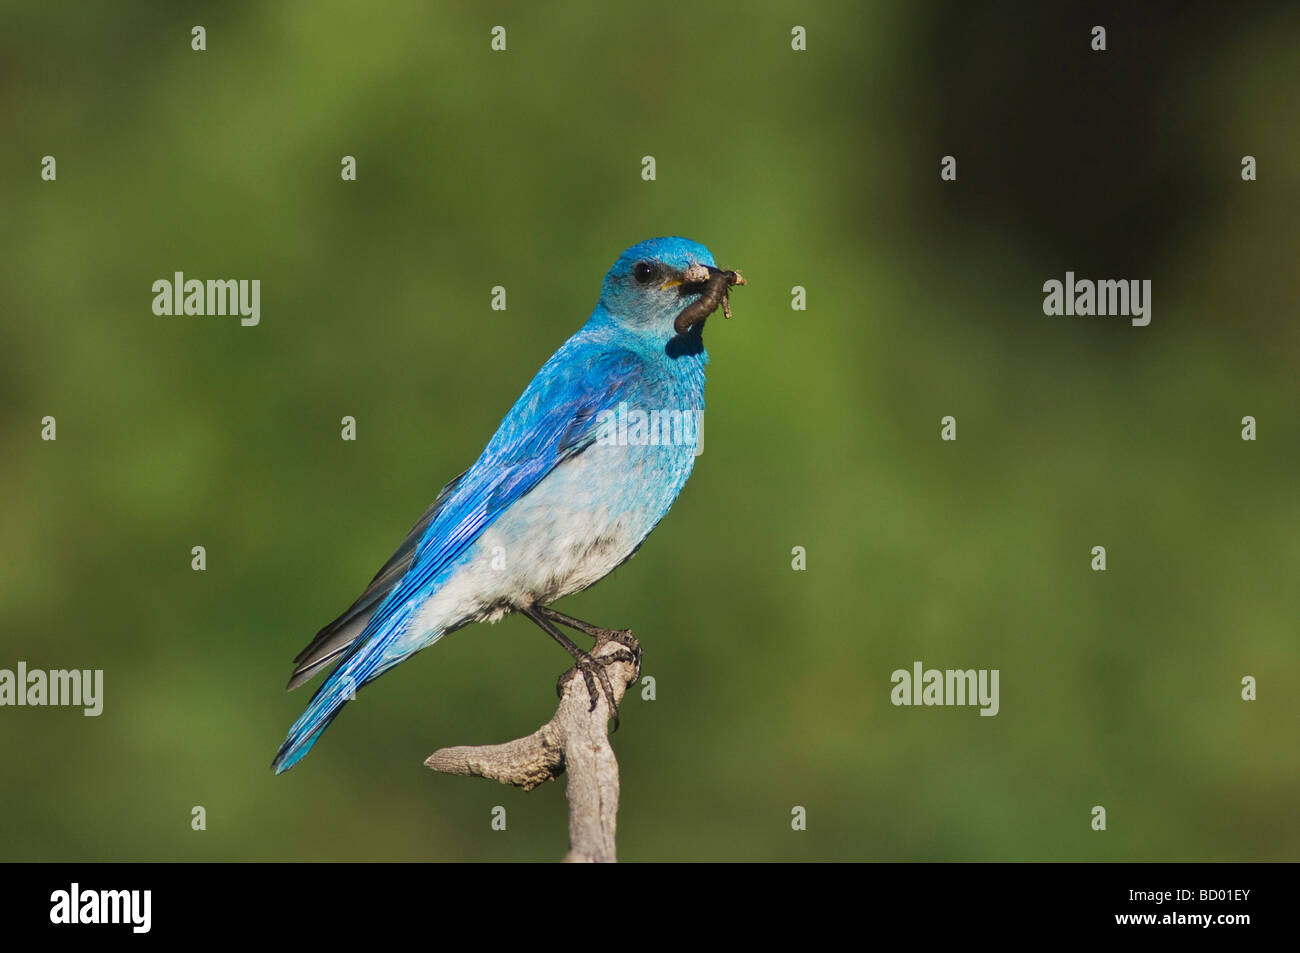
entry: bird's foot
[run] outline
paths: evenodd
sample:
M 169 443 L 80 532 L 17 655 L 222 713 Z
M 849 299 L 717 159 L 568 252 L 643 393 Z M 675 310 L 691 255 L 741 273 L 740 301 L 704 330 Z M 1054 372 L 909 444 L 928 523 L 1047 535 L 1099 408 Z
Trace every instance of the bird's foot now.
M 619 651 L 603 656 L 606 660 L 619 660 L 631 662 L 635 665 L 639 675 L 643 650 L 641 645 L 630 629 L 620 630 L 606 629 L 591 633 L 596 639 L 595 648 L 598 649 L 603 644 L 612 642 L 622 646 L 625 651 Z
M 625 662 L 634 666 L 634 679 L 640 672 L 642 648 L 630 630 L 618 630 L 599 627 L 567 615 L 548 606 L 530 605 L 521 610 L 568 651 L 575 661 L 575 667 L 564 673 L 557 683 L 557 694 L 561 696 L 569 680 L 579 673 L 583 675 L 590 701 L 590 711 L 594 711 L 598 698 L 596 684 L 598 679 L 607 698 L 615 731 L 619 723 L 618 707 L 606 667 L 615 662 Z M 592 654 L 579 648 L 555 627 L 555 622 L 593 637 L 595 641 Z M 602 650 L 611 643 L 621 646 L 610 651 Z
M 634 662 L 639 667 L 643 648 L 630 629 L 617 630 L 596 626 L 555 610 L 547 606 L 540 606 L 537 610 L 550 620 L 567 626 L 594 638 L 598 649 L 602 643 L 613 642 L 623 646 L 635 657 Z
M 636 652 L 621 648 L 597 656 L 584 652 L 575 659 L 576 665 L 562 674 L 557 681 L 557 696 L 562 697 L 567 683 L 579 674 L 583 677 L 589 700 L 589 711 L 594 711 L 599 697 L 597 682 L 607 701 L 613 726 L 612 731 L 617 731 L 619 724 L 619 708 L 609 676 L 607 666 L 615 662 L 626 662 L 634 665 L 638 673 L 640 669 L 640 646 L 636 644 Z M 598 638 L 597 649 L 602 644 Z M 606 642 L 615 641 L 607 638 Z

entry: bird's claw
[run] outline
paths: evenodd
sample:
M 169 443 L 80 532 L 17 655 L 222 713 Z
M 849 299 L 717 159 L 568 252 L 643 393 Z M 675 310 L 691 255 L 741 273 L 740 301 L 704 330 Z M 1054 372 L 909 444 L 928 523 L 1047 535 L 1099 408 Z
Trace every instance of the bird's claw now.
M 597 679 L 609 706 L 613 726 L 612 731 L 617 731 L 619 724 L 619 708 L 606 666 L 616 662 L 625 662 L 634 665 L 639 674 L 640 667 L 641 647 L 628 631 L 610 630 L 609 637 L 597 640 L 597 648 L 604 642 L 614 642 L 631 648 L 622 648 L 597 656 L 584 652 L 573 668 L 563 672 L 557 681 L 557 696 L 562 697 L 565 688 L 570 680 L 580 673 L 583 677 L 589 700 L 589 712 L 595 710 L 598 698 Z M 630 643 L 618 637 L 626 635 Z
M 630 629 L 627 630 L 604 630 L 596 635 L 596 645 L 597 649 L 602 643 L 614 642 L 624 647 L 632 657 L 623 661 L 633 661 L 639 670 L 643 648 Z

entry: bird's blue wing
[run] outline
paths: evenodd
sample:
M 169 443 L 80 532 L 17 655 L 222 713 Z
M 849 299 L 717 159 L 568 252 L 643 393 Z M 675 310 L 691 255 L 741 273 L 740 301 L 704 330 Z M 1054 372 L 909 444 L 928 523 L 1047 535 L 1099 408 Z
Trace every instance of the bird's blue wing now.
M 505 510 L 526 494 L 561 462 L 583 451 L 596 440 L 596 422 L 601 411 L 615 409 L 620 401 L 628 401 L 643 368 L 643 359 L 626 350 L 592 354 L 566 354 L 563 348 L 538 374 L 508 414 L 487 448 L 431 522 L 416 550 L 414 562 L 377 615 L 385 610 L 396 611 L 409 598 L 427 596 L 427 587 Z
M 435 500 L 408 533 L 395 552 L 376 574 L 367 587 L 348 609 L 319 631 L 313 639 L 294 659 L 295 667 L 286 688 L 292 690 L 307 682 L 349 649 L 361 634 L 381 602 L 407 572 L 413 563 L 418 545 L 425 537 L 429 526 L 466 473 L 461 473 L 441 490 Z
M 362 596 L 377 604 L 350 647 L 334 646 L 341 659 L 288 734 L 273 764 L 278 774 L 297 762 L 358 688 L 401 660 L 388 652 L 404 632 L 415 611 L 443 581 L 443 575 L 497 517 L 536 486 L 552 469 L 595 443 L 600 411 L 616 409 L 620 401 L 632 401 L 644 370 L 644 359 L 628 350 L 607 348 L 575 336 L 546 363 L 511 409 L 478 460 L 425 515 L 431 517 L 405 572 L 379 601 L 375 591 Z

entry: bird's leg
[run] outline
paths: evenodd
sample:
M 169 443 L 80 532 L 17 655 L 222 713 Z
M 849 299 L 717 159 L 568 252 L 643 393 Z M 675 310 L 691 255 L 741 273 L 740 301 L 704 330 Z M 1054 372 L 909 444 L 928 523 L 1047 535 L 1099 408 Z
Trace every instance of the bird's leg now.
M 619 719 L 618 707 L 605 664 L 615 660 L 636 661 L 630 653 L 615 653 L 598 659 L 580 648 L 556 628 L 541 611 L 545 607 L 531 606 L 520 610 L 567 651 L 575 661 L 575 668 L 563 674 L 557 683 L 557 694 L 561 694 L 564 685 L 574 672 L 580 672 L 584 678 L 590 701 L 589 711 L 595 709 L 597 697 L 595 679 L 599 678 L 611 710 L 614 730 L 618 727 Z
M 602 628 L 567 615 L 550 607 L 538 605 L 534 607 L 538 613 L 551 621 L 584 633 L 594 638 L 598 645 L 605 642 L 616 642 L 629 650 L 630 658 L 623 660 L 635 662 L 639 670 L 642 653 L 642 647 L 631 631 Z M 615 659 L 619 656 L 605 656 Z

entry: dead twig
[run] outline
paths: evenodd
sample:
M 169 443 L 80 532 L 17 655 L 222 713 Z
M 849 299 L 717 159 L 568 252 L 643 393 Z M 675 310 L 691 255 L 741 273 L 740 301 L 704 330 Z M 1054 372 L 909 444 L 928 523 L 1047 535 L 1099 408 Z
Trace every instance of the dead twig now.
M 608 735 L 608 723 L 612 713 L 603 691 L 598 691 L 593 708 L 585 681 L 576 668 L 565 675 L 562 694 L 553 719 L 528 736 L 501 744 L 450 747 L 437 750 L 424 763 L 433 770 L 448 774 L 487 778 L 530 790 L 567 772 L 570 849 L 565 862 L 616 862 L 615 835 L 620 788 L 618 766 Z M 639 663 L 618 658 L 606 664 L 616 706 L 621 703 L 624 693 L 639 677 Z M 627 647 L 613 641 L 599 643 L 591 654 L 596 658 L 627 653 Z

